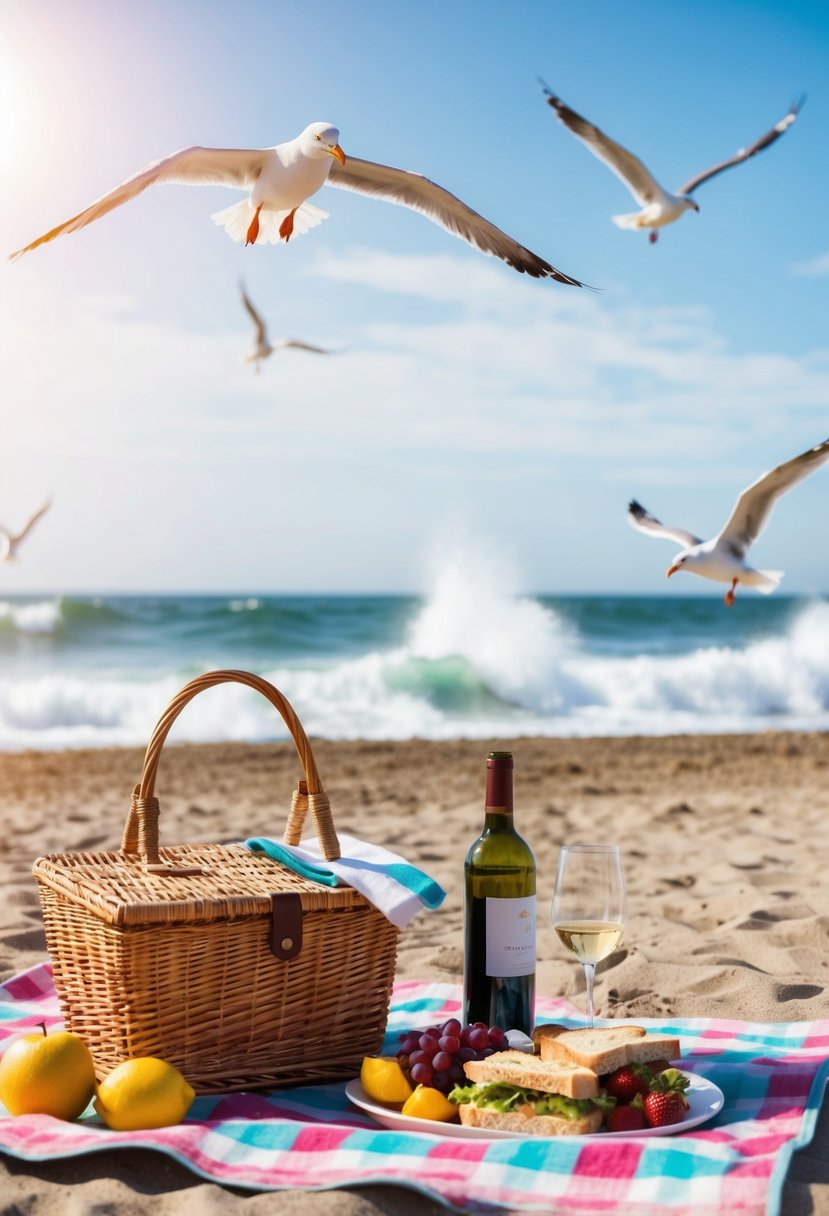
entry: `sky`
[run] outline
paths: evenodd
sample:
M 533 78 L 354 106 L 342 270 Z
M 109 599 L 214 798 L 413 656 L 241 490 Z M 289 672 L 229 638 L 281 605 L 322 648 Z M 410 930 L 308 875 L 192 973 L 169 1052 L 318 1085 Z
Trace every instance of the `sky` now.
M 709 537 L 722 526 L 739 491 L 765 470 L 829 436 L 829 240 L 827 192 L 829 8 L 822 1 L 696 0 L 693 5 L 550 0 L 290 3 L 127 0 L 2 0 L 0 17 L 0 233 L 9 254 L 154 160 L 186 145 L 261 147 L 294 137 L 311 120 L 335 123 L 345 153 L 414 170 L 437 181 L 520 241 L 596 291 L 527 279 L 404 208 L 325 187 L 314 199 L 331 217 L 288 245 L 242 248 L 209 218 L 243 195 L 218 187 L 158 186 L 89 227 L 0 267 L 0 521 L 14 530 L 50 494 L 54 504 L 21 547 L 20 561 L 0 566 L 0 593 L 158 591 L 425 592 L 436 553 L 464 548 L 497 566 L 503 557 L 528 592 L 720 593 L 701 580 L 663 577 L 674 550 L 629 529 L 625 507 L 632 496 L 665 521 Z M 700 211 L 663 230 L 658 244 L 614 226 L 610 215 L 635 209 L 623 185 L 554 118 L 537 79 L 543 76 L 570 105 L 634 151 L 669 189 L 759 137 L 805 92 L 801 117 L 771 149 L 699 188 Z M 752 555 L 759 566 L 786 570 L 785 592 L 809 594 L 829 591 L 825 529 L 829 468 L 784 497 Z M 281 351 L 256 374 L 243 360 L 252 336 L 237 290 L 243 279 L 272 333 L 336 348 L 328 358 Z

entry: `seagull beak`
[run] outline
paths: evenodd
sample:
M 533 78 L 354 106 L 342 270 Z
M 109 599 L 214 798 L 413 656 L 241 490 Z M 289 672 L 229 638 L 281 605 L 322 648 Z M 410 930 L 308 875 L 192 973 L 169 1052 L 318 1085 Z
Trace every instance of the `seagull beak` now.
M 341 165 L 345 165 L 346 161 L 346 156 L 341 148 L 338 144 L 333 146 L 328 146 L 328 150 L 331 156 L 338 160 Z
M 679 565 L 673 565 L 666 571 L 666 577 L 669 577 L 675 573 L 680 569 Z

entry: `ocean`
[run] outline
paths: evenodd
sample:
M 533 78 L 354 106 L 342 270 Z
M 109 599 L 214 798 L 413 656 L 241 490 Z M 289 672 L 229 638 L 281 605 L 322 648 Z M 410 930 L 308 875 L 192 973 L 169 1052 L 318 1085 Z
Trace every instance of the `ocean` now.
M 477 738 L 534 735 L 570 736 L 754 731 L 760 729 L 826 729 L 829 724 L 829 600 L 741 595 L 729 611 L 717 589 L 702 597 L 565 596 L 495 593 L 449 572 L 428 596 L 333 595 L 277 596 L 197 595 L 0 597 L 0 749 L 143 745 L 171 696 L 192 676 L 215 668 L 243 668 L 271 680 L 293 704 L 310 736 L 334 739 Z M 170 740 L 269 740 L 287 737 L 280 718 L 266 700 L 239 686 L 202 693 L 179 717 Z

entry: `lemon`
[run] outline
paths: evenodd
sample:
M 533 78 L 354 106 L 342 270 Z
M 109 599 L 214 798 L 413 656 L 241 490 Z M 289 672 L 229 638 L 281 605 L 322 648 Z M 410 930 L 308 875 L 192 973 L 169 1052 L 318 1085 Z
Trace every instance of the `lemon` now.
M 92 1057 L 85 1043 L 79 1036 L 67 1031 L 58 1031 L 47 1035 L 44 1023 L 42 1032 L 21 1037 L 11 1043 L 0 1061 L 0 1100 L 13 1116 L 31 1113 L 51 1115 L 66 1120 L 76 1119 L 85 1109 L 94 1091 L 95 1075 Z
M 452 1121 L 458 1116 L 458 1109 L 456 1105 L 450 1102 L 439 1090 L 421 1084 L 417 1086 L 411 1096 L 407 1099 L 402 1108 L 402 1115 L 436 1121 Z
M 160 1059 L 153 1057 L 139 1057 L 122 1062 L 98 1084 L 94 1108 L 110 1129 L 117 1130 L 146 1130 L 178 1124 L 189 1108 L 195 1096 L 194 1090 L 176 1067 Z
M 399 1106 L 407 1100 L 413 1091 L 397 1059 L 390 1057 L 368 1056 L 363 1059 L 360 1076 L 361 1085 L 369 1098 L 383 1105 Z

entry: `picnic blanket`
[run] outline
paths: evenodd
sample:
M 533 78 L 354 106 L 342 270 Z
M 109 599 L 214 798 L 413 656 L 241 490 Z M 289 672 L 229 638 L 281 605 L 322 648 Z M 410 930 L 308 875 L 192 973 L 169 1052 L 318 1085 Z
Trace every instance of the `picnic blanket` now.
M 493 1140 L 442 1137 L 439 1124 L 426 1124 L 423 1134 L 382 1129 L 346 1099 L 343 1082 L 284 1090 L 199 1097 L 181 1125 L 149 1132 L 119 1133 L 106 1129 L 91 1109 L 71 1124 L 46 1116 L 9 1117 L 0 1106 L 0 1151 L 33 1162 L 116 1148 L 153 1148 L 171 1156 L 205 1179 L 255 1191 L 294 1189 L 319 1190 L 377 1183 L 407 1186 L 451 1207 L 483 1212 L 495 1206 L 528 1211 L 636 1211 L 640 1216 L 777 1215 L 791 1153 L 812 1139 L 829 1069 L 829 1021 L 765 1024 L 713 1019 L 640 1019 L 645 1026 L 680 1037 L 686 1070 L 705 1075 L 726 1094 L 723 1109 L 711 1122 L 673 1137 L 581 1141 L 577 1138 Z M 43 1022 L 52 1027 L 61 1022 L 49 964 L 43 964 L 0 984 L 0 1043 Z M 392 1054 L 401 1031 L 458 1015 L 461 994 L 458 986 L 412 981 L 395 985 L 385 1050 Z M 562 999 L 540 999 L 537 1020 L 584 1024 L 578 1010 Z

